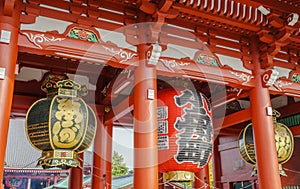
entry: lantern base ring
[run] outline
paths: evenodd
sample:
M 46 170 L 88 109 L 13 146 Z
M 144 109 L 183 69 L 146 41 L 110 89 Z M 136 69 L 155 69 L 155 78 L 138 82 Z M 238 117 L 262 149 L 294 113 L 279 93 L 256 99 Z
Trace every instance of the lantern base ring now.
M 39 160 L 37 166 L 41 166 L 45 169 L 56 167 L 58 167 L 64 169 L 68 169 L 72 167 L 82 168 L 80 162 L 76 159 L 71 159 L 53 158 L 47 158 L 45 159 Z
M 194 181 L 194 174 L 193 172 L 185 171 L 169 171 L 171 172 L 167 172 L 163 173 L 163 182 L 185 182 Z
M 57 150 L 43 151 L 42 153 L 42 157 L 44 157 L 43 159 L 39 160 L 37 166 L 41 166 L 45 169 L 49 168 L 58 167 L 64 169 L 68 169 L 72 167 L 82 168 L 81 167 L 81 165 L 77 158 L 77 152 L 72 151 L 74 150 L 64 149 L 55 149 Z

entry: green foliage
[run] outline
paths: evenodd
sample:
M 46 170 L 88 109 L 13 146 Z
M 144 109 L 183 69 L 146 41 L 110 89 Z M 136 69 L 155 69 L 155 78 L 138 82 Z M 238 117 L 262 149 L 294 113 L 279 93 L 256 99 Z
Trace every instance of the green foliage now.
M 120 156 L 118 153 L 119 152 L 114 151 L 113 154 L 113 156 L 112 161 L 113 159 L 112 166 L 112 175 L 113 177 L 125 175 L 128 173 L 128 168 L 127 168 L 125 163 L 124 162 L 123 163 L 124 159 L 121 154 Z

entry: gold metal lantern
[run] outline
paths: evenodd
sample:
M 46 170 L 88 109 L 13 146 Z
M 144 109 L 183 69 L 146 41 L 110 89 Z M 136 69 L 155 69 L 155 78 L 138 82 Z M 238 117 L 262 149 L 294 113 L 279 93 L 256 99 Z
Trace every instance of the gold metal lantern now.
M 288 127 L 281 123 L 277 122 L 277 118 L 280 117 L 280 113 L 278 111 L 274 110 L 273 111 L 274 126 L 275 142 L 276 148 L 280 175 L 285 176 L 287 176 L 285 172 L 282 168 L 282 164 L 286 163 L 291 157 L 293 153 L 294 147 L 294 141 L 293 136 L 291 132 Z M 240 134 L 238 139 L 239 149 L 240 154 L 243 160 L 248 163 L 253 165 L 254 169 L 252 173 L 252 176 L 256 175 L 257 170 L 256 169 L 255 164 L 256 166 L 255 148 L 253 136 L 252 125 L 252 123 L 250 123 L 242 130 Z
M 94 139 L 97 121 L 93 110 L 85 103 L 81 97 L 82 90 L 81 85 L 69 79 L 58 81 L 60 78 L 54 75 L 49 75 L 47 79 L 42 86 L 43 91 L 47 92 L 48 97 L 37 101 L 32 105 L 27 113 L 26 120 L 26 133 L 29 140 L 33 147 L 42 151 L 42 158 L 38 162 L 38 166 L 45 168 L 57 167 L 67 169 L 71 167 L 81 167 L 80 163 L 78 160 L 78 153 L 81 153 L 88 149 Z

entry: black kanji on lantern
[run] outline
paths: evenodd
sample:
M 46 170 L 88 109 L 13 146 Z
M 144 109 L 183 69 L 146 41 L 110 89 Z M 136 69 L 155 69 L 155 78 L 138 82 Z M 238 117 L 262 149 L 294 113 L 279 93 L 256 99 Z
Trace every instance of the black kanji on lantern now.
M 210 107 L 207 98 L 200 93 L 197 93 L 190 90 L 186 89 L 178 96 L 174 96 L 175 104 L 179 107 L 184 107 L 183 110 L 184 112 L 182 116 L 177 118 L 174 126 L 180 133 L 176 135 L 178 139 L 176 142 L 178 146 L 177 155 L 176 153 L 175 158 L 178 163 L 187 162 L 191 162 L 196 164 L 200 167 L 204 166 L 208 162 L 208 158 L 209 158 L 212 151 L 212 123 L 211 116 L 207 113 L 210 111 Z

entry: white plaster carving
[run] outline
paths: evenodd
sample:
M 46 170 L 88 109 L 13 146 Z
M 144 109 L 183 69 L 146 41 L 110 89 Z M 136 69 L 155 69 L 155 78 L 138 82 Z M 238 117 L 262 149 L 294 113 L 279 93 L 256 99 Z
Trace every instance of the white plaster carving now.
M 121 63 L 122 63 L 132 59 L 132 58 L 137 56 L 137 54 L 135 53 L 128 52 L 121 49 L 117 50 L 116 50 L 113 48 L 104 47 L 105 50 L 109 52 L 113 53 L 113 56 L 119 56 L 117 57 L 121 58 L 120 64 Z
M 41 49 L 43 49 L 41 45 L 42 43 L 46 42 L 50 42 L 61 41 L 65 39 L 66 38 L 55 38 L 54 36 L 50 37 L 44 35 L 46 34 L 35 34 L 24 32 L 20 32 L 23 34 L 30 40 L 33 44 Z

